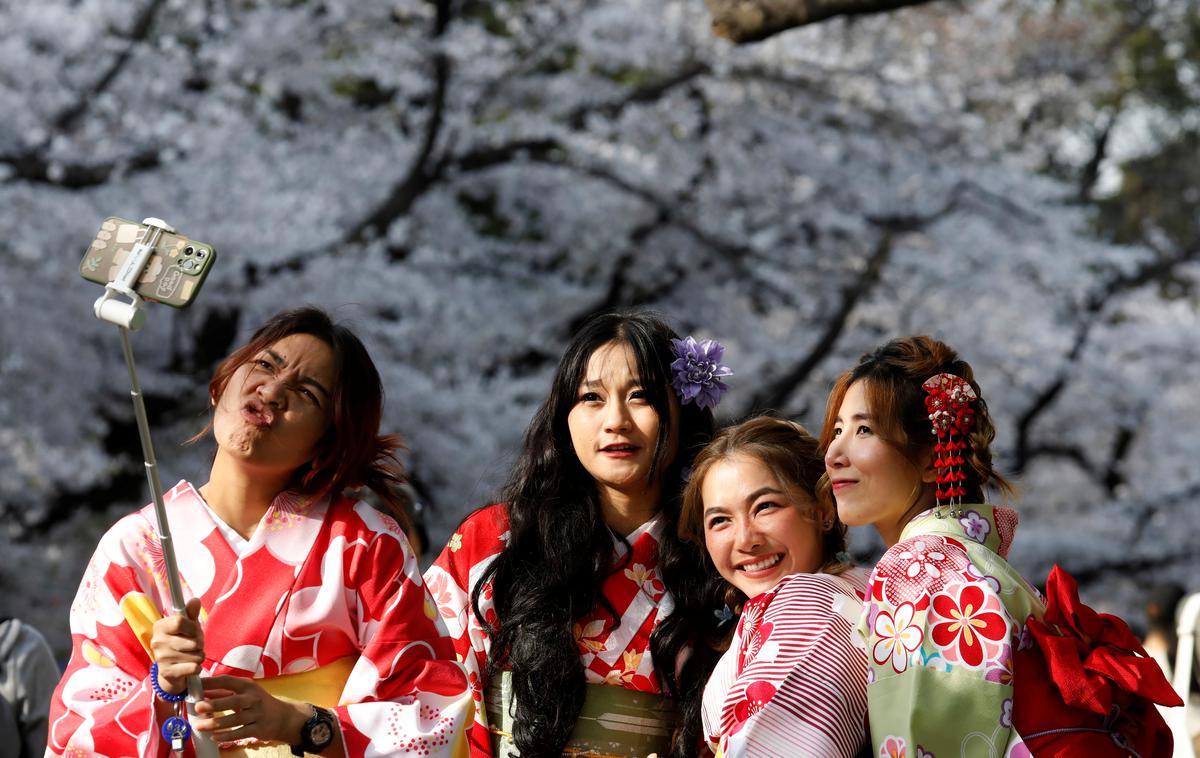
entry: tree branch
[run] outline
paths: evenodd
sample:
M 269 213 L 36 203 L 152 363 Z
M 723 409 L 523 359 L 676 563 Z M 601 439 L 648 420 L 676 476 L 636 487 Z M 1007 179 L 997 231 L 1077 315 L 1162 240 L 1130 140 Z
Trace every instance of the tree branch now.
M 158 148 L 148 148 L 121 162 L 110 162 L 91 165 L 80 163 L 56 164 L 48 160 L 37 150 L 14 156 L 0 156 L 0 163 L 8 164 L 13 171 L 12 178 L 39 184 L 49 184 L 70 189 L 84 189 L 106 183 L 113 174 L 119 170 L 134 172 L 157 168 L 160 164 Z
M 1024 471 L 1033 457 L 1032 428 L 1041 416 L 1053 405 L 1066 387 L 1072 369 L 1087 345 L 1093 327 L 1111 300 L 1124 293 L 1172 275 L 1180 266 L 1200 259 L 1200 248 L 1191 250 L 1181 250 L 1173 254 L 1161 254 L 1151 261 L 1128 273 L 1118 273 L 1087 297 L 1082 307 L 1082 319 L 1076 329 L 1075 339 L 1060 368 L 1048 384 L 1034 398 L 1031 404 L 1017 419 L 1013 460 L 1010 470 L 1017 476 Z
M 913 5 L 924 4 L 930 0 L 705 0 L 712 15 L 712 28 L 715 34 L 737 43 L 746 43 L 759 41 L 794 27 L 815 23 L 837 16 L 853 16 L 886 12 Z
M 392 223 L 407 212 L 415 201 L 429 188 L 444 166 L 441 162 L 433 162 L 432 158 L 441 130 L 449 78 L 450 64 L 448 58 L 439 51 L 433 58 L 434 93 L 432 111 L 426 125 L 424 138 L 416 158 L 407 173 L 393 188 L 389 195 L 365 217 L 348 231 L 345 237 L 346 243 L 358 243 L 370 236 L 378 236 L 384 234 Z
M 891 255 L 896 235 L 915 231 L 937 221 L 955 209 L 960 192 L 951 191 L 951 198 L 943 208 L 925 216 L 901 215 L 867 217 L 871 223 L 882 229 L 882 233 L 862 274 L 842 288 L 840 303 L 816 342 L 790 369 L 766 384 L 749 401 L 750 412 L 755 414 L 770 410 L 781 410 L 788 398 L 830 352 L 844 331 L 857 304 L 873 290 L 880 280 L 882 272 Z
M 580 106 L 569 113 L 565 121 L 574 129 L 584 129 L 587 116 L 597 113 L 613 119 L 626 107 L 631 104 L 655 102 L 675 88 L 696 78 L 711 73 L 711 68 L 707 63 L 700 61 L 693 61 L 674 73 L 660 80 L 636 89 L 618 99 L 605 103 Z

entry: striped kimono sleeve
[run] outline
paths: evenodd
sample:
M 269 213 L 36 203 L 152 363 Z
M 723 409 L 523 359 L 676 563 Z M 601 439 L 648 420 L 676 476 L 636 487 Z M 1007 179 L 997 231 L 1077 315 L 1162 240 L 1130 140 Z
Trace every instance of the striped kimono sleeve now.
M 725 758 L 788 755 L 855 756 L 865 738 L 867 664 L 865 654 L 854 641 L 853 632 L 860 611 L 865 578 L 860 570 L 846 575 L 798 574 L 787 577 L 770 591 L 747 602 L 733 643 L 713 674 L 704 696 L 706 733 L 713 751 Z

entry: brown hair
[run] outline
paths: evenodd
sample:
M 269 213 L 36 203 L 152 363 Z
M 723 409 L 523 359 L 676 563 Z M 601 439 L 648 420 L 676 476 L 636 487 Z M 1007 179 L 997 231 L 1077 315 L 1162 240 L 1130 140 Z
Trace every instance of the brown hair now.
M 910 336 L 896 339 L 861 357 L 858 365 L 842 374 L 835 383 L 830 395 L 820 438 L 820 447 L 823 454 L 832 443 L 835 423 L 844 398 L 851 385 L 861 380 L 876 435 L 897 449 L 915 466 L 923 454 L 930 451 L 935 442 L 925 403 L 924 381 L 937 374 L 946 373 L 965 379 L 976 393 L 975 421 L 969 436 L 969 465 L 964 468 L 967 478 L 963 484 L 966 490 L 965 502 L 982 504 L 984 486 L 994 486 L 1006 496 L 1015 495 L 1015 488 L 993 468 L 990 446 L 995 436 L 994 426 L 971 366 L 945 343 L 927 336 Z M 817 490 L 821 500 L 832 503 L 828 473 L 821 477 Z
M 678 528 L 680 538 L 705 548 L 701 490 L 705 476 L 714 464 L 741 455 L 756 459 L 768 468 L 779 482 L 788 500 L 798 507 L 807 501 L 813 502 L 812 517 L 822 531 L 820 572 L 830 574 L 842 573 L 851 565 L 838 557 L 846 548 L 846 526 L 840 522 L 832 502 L 816 497 L 816 487 L 825 471 L 817 440 L 801 425 L 787 420 L 768 416 L 760 416 L 723 430 L 696 456 L 683 496 Z M 738 606 L 746 599 L 740 590 L 730 585 L 726 593 L 726 600 L 730 606 Z
M 278 313 L 257 330 L 249 341 L 229 355 L 218 367 L 209 384 L 210 399 L 215 407 L 233 374 L 269 346 L 291 335 L 308 334 L 329 345 L 334 357 L 333 405 L 330 425 L 318 443 L 313 459 L 296 471 L 289 486 L 302 493 L 318 497 L 341 494 L 344 490 L 366 487 L 378 495 L 391 515 L 407 530 L 409 522 L 395 488 L 405 481 L 403 469 L 395 453 L 403 447 L 399 435 L 379 435 L 385 397 L 380 376 L 363 343 L 350 329 L 333 321 L 327 313 L 315 307 L 304 307 Z M 212 419 L 192 441 L 202 438 L 212 427 Z

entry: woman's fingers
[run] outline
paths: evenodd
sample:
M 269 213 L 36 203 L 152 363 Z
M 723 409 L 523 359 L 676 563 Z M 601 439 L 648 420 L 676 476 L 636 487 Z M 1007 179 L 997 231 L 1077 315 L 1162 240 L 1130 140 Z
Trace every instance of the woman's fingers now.
M 202 679 L 205 690 L 205 700 L 198 702 L 196 706 L 197 714 L 205 717 L 197 719 L 195 725 L 198 730 L 209 732 L 218 740 L 229 741 L 251 737 L 266 739 L 275 738 L 260 724 L 274 699 L 252 680 L 230 675 L 221 675 Z
M 274 697 L 253 680 L 236 676 L 222 675 L 202 679 L 206 698 L 195 705 L 199 717 L 195 723 L 197 729 L 211 733 L 218 740 L 229 741 L 251 737 L 259 739 L 292 742 L 299 736 L 301 726 L 312 709 L 304 703 Z
M 222 709 L 217 710 L 217 715 L 213 715 L 197 718 L 195 725 L 200 731 L 223 732 L 233 729 L 244 729 L 255 725 L 261 716 L 261 709 L 247 708 L 238 710 Z M 258 736 L 260 735 L 246 733 L 234 738 L 222 738 L 226 739 L 239 739 L 246 736 Z
M 154 623 L 150 645 L 154 658 L 158 664 L 160 688 L 172 693 L 182 692 L 186 685 L 186 678 L 200 673 L 204 662 L 203 631 L 198 620 L 202 605 L 197 597 L 187 602 L 184 614 L 175 614 L 161 618 Z
M 239 711 L 252 709 L 258 704 L 258 699 L 249 694 L 233 693 L 220 697 L 213 697 L 206 690 L 206 699 L 197 704 L 197 712 L 205 714 L 227 711 Z M 200 705 L 207 705 L 203 710 Z

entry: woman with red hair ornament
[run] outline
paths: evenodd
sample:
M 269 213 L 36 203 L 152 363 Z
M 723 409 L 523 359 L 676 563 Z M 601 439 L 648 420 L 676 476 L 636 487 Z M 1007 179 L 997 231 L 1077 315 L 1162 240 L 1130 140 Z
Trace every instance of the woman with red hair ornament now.
M 1171 736 L 1152 702 L 1171 703 L 1179 700 L 1121 619 L 1096 613 L 1079 602 L 1072 579 L 1056 567 L 1047 583 L 1049 604 L 1006 561 L 1018 519 L 1012 508 L 984 504 L 984 486 L 1012 490 L 992 467 L 993 424 L 970 366 L 943 343 L 925 336 L 891 340 L 838 379 L 831 395 L 822 432 L 826 471 L 823 489 L 831 493 L 845 524 L 874 526 L 889 548 L 874 569 L 859 631 L 864 639 L 870 668 L 867 690 L 873 753 L 883 756 L 995 756 L 1001 758 L 1076 756 L 1169 756 Z

